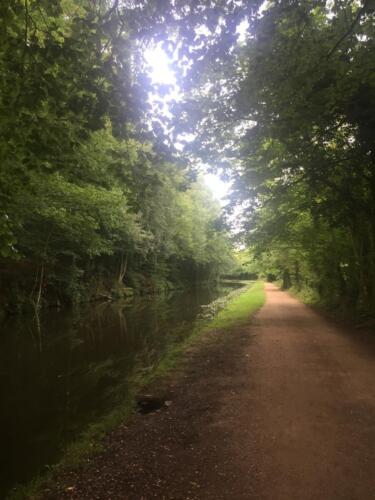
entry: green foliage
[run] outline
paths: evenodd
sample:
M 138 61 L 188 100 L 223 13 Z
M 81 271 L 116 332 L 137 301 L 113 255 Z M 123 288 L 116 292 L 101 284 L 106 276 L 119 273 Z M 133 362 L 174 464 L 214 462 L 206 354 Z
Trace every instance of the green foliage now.
M 261 11 L 246 12 L 245 4 L 239 3 L 239 16 L 246 15 L 249 22 L 248 36 L 242 44 L 232 43 L 231 50 L 210 61 L 204 74 L 181 106 L 181 116 L 194 116 L 189 129 L 197 130 L 198 136 L 189 148 L 204 159 L 223 165 L 235 180 L 233 198 L 245 206 L 245 240 L 256 254 L 262 271 L 284 281 L 284 286 L 312 287 L 324 302 L 328 300 L 342 307 L 350 306 L 373 310 L 375 305 L 375 161 L 373 136 L 375 109 L 375 72 L 374 9 L 372 1 L 286 1 L 280 2 L 266 2 Z
M 373 113 L 375 101 L 374 67 L 367 57 L 374 52 L 373 12 L 353 2 L 313 6 L 313 1 L 293 5 L 286 2 L 281 5 L 271 6 L 255 24 L 258 35 L 248 45 L 242 56 L 245 75 L 238 98 L 239 105 L 256 119 L 256 125 L 250 130 L 242 145 L 246 177 L 255 184 L 261 204 L 253 211 L 251 240 L 261 254 L 264 249 L 268 254 L 275 274 L 283 280 L 285 288 L 293 285 L 298 289 L 306 287 L 316 291 L 322 301 L 343 306 L 350 304 L 362 308 L 375 308 L 374 240 L 375 228 L 373 224 L 375 204 L 373 143 L 367 131 L 373 127 Z
M 150 84 L 143 72 L 142 52 L 148 31 L 159 14 L 153 8 L 140 14 L 136 7 L 130 8 L 117 1 L 58 0 L 51 2 L 5 0 L 0 7 L 0 254 L 2 261 L 2 289 L 9 290 L 18 281 L 36 304 L 35 297 L 39 295 L 74 301 L 96 293 L 107 296 L 111 289 L 121 295 L 121 287 L 135 285 L 148 290 L 160 288 L 169 283 L 216 277 L 228 260 L 230 251 L 225 232 L 218 225 L 219 209 L 199 182 L 192 183 L 188 165 L 172 156 L 148 127 L 146 110 Z M 214 245 L 221 249 L 220 257 L 214 251 Z M 156 34 L 148 32 L 148 41 Z
M 249 251 L 249 247 L 244 249 L 235 251 L 233 254 L 234 260 L 232 268 L 229 271 L 226 276 L 233 279 L 243 280 L 250 279 L 257 279 L 259 271 L 259 265 L 255 262 L 254 255 Z

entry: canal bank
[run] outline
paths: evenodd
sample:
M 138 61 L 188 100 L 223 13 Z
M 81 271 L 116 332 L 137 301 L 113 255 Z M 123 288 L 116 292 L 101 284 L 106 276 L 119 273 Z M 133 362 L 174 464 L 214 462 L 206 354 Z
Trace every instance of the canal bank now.
M 200 320 L 197 325 L 196 317 L 207 314 L 207 309 L 200 306 L 222 301 L 224 296 L 237 294 L 232 287 L 227 284 L 218 291 L 198 291 L 194 298 L 180 296 L 178 304 L 174 301 L 167 307 L 159 303 L 141 307 L 137 312 L 137 318 L 142 318 L 142 327 L 131 318 L 135 312 L 134 308 L 128 311 L 125 319 L 121 313 L 117 319 L 116 328 L 110 326 L 114 316 L 111 311 L 111 322 L 105 314 L 100 314 L 100 321 L 85 321 L 85 336 L 76 333 L 73 339 L 69 333 L 62 337 L 79 351 L 89 339 L 90 352 L 77 357 L 75 363 L 70 351 L 69 367 L 65 377 L 59 376 L 62 371 L 59 363 L 65 357 L 56 335 L 50 339 L 52 345 L 56 344 L 58 354 L 50 363 L 59 373 L 56 378 L 68 392 L 64 393 L 55 386 L 59 402 L 65 394 L 65 406 L 60 417 L 61 427 L 53 428 L 54 422 L 48 427 L 48 422 L 39 421 L 40 427 L 45 429 L 45 440 L 55 439 L 55 432 L 58 436 L 54 444 L 63 443 L 60 466 L 81 462 L 83 456 L 100 448 L 100 439 L 105 432 L 128 417 L 133 411 L 135 398 L 141 387 L 157 376 L 165 372 L 174 362 L 192 335 L 209 327 L 215 328 L 220 317 L 222 321 L 233 321 L 230 317 L 226 318 L 223 310 L 215 320 Z M 39 460 L 41 455 L 25 447 L 26 458 Z M 44 477 L 52 472 L 55 467 L 39 468 L 39 477 Z M 40 355 L 46 357 L 48 352 L 46 338 Z M 16 468 L 17 455 L 13 455 L 13 464 L 8 462 L 8 467 Z M 94 408 L 94 411 L 87 413 L 85 404 Z M 111 338 L 116 340 L 109 350 L 108 342 Z M 20 488 L 17 495 L 20 499 L 25 496 Z M 72 445 L 66 446 L 70 431 Z M 78 406 L 84 403 L 85 409 L 83 414 Z M 19 454 L 21 467 L 25 455 Z M 87 386 L 87 379 L 96 381 Z M 84 391 L 76 391 L 79 386 L 84 387 Z M 71 432 L 68 426 L 69 422 L 74 427 Z M 86 364 L 82 368 L 82 359 L 86 360 Z M 81 411 L 82 416 L 81 420 L 77 417 Z M 52 388 L 46 395 L 51 396 Z M 43 438 L 38 440 L 43 446 Z M 50 402 L 53 410 L 53 398 Z M 35 347 L 39 343 L 35 339 Z

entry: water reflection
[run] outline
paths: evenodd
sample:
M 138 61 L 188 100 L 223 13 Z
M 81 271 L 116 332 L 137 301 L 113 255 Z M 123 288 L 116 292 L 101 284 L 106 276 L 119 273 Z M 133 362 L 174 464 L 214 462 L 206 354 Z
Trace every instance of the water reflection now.
M 45 466 L 56 461 L 64 446 L 90 422 L 125 398 L 131 390 L 131 378 L 141 370 L 150 370 L 171 346 L 183 340 L 190 331 L 202 304 L 206 304 L 231 291 L 235 284 L 215 289 L 196 289 L 166 298 L 152 297 L 137 299 L 131 304 L 103 304 L 87 307 L 81 311 L 73 310 L 51 311 L 41 314 L 39 318 L 27 317 L 12 318 L 2 325 L 0 341 L 0 385 L 3 407 L 0 418 L 1 445 L 0 458 L 1 481 L 0 496 L 13 484 L 28 480 Z

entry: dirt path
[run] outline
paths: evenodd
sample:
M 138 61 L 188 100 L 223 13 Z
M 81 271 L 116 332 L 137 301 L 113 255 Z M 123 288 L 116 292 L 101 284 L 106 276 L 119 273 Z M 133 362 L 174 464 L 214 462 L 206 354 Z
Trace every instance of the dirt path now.
M 62 477 L 47 498 L 103 499 L 207 499 L 330 500 L 343 499 L 360 500 L 375 499 L 375 341 L 370 335 L 343 331 L 272 285 L 267 285 L 267 302 L 250 325 L 224 335 L 213 334 L 197 348 L 191 350 L 179 371 L 156 389 L 173 403 L 160 412 L 136 417 L 125 427 L 118 429 L 107 438 L 105 451 L 83 470 Z

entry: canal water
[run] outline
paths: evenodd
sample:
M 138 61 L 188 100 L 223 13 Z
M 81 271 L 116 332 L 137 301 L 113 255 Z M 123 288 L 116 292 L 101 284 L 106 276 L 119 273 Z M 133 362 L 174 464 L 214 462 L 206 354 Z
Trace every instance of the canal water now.
M 126 398 L 132 389 L 131 381 L 138 372 L 151 369 L 165 353 L 189 335 L 202 306 L 222 297 L 240 285 L 234 283 L 212 288 L 202 288 L 176 293 L 168 297 L 155 297 L 137 298 L 129 304 L 111 303 L 91 305 L 79 310 L 52 310 L 42 313 L 38 322 L 32 316 L 12 318 L 1 324 L 0 343 L 0 498 L 4 498 L 6 492 L 15 485 L 26 482 L 58 460 L 64 449 L 89 424 Z

